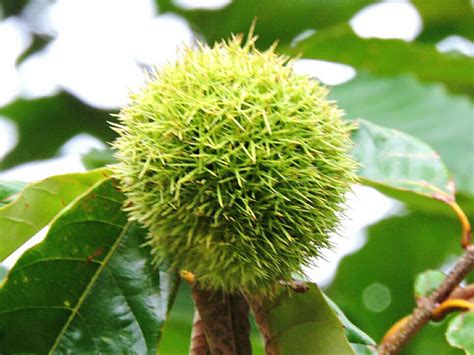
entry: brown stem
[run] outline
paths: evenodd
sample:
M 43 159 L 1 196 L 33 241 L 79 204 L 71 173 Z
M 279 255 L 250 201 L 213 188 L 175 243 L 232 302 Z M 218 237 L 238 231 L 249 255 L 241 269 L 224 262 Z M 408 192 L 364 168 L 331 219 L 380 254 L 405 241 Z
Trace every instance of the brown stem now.
M 392 327 L 382 341 L 378 349 L 380 355 L 389 354 L 397 354 L 401 349 L 430 319 L 435 308 L 441 303 L 449 297 L 452 292 L 474 267 L 474 245 L 467 245 L 464 254 L 457 263 L 441 285 L 427 298 L 420 300 L 418 306 L 408 318 L 398 326 L 399 327 Z
M 268 355 L 278 355 L 279 353 L 276 344 L 269 327 L 268 318 L 268 313 L 264 305 L 261 297 L 253 296 L 249 294 L 245 293 L 245 297 L 255 318 L 257 325 L 264 340 L 265 354 Z
M 192 289 L 192 295 L 193 299 L 202 321 L 202 325 L 211 354 L 228 355 L 251 355 L 250 332 L 250 324 L 248 318 L 249 307 L 241 293 L 232 294 L 228 294 L 218 291 L 213 291 L 200 288 L 198 284 L 193 284 Z
M 190 355 L 210 355 L 211 353 L 208 345 L 206 339 L 203 326 L 203 323 L 198 311 L 195 308 L 194 316 L 192 334 L 191 336 Z

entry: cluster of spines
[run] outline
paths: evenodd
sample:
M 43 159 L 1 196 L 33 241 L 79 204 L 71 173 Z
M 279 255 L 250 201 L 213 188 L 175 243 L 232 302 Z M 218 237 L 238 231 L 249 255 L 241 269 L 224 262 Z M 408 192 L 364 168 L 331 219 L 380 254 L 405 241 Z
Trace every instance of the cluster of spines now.
M 327 237 L 337 226 L 341 204 L 354 179 L 355 164 L 347 155 L 350 145 L 350 126 L 341 120 L 342 114 L 333 103 L 327 100 L 327 90 L 311 78 L 294 74 L 289 59 L 275 54 L 273 48 L 264 52 L 256 50 L 252 38 L 243 44 L 239 36 L 230 41 L 219 43 L 212 48 L 202 45 L 195 49 L 186 49 L 176 63 L 163 68 L 152 76 L 144 89 L 132 96 L 132 103 L 119 114 L 120 124 L 114 127 L 120 136 L 114 144 L 120 162 L 113 170 L 128 198 L 126 208 L 132 218 L 149 228 L 157 259 L 167 259 L 172 267 L 192 271 L 204 286 L 229 292 L 242 288 L 252 291 L 266 292 L 278 280 L 288 280 L 329 244 Z

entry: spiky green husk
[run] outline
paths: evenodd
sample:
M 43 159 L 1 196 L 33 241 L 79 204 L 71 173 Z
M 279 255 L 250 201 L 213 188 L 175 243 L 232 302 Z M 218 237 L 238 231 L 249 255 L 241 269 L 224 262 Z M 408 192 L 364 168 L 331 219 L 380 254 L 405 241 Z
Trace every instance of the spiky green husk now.
M 256 51 L 253 38 L 243 44 L 240 36 L 218 44 L 211 48 L 203 45 L 183 51 L 181 59 L 155 73 L 141 92 L 132 95 L 130 105 L 121 111 L 116 129 L 120 137 L 113 143 L 119 163 L 113 171 L 128 199 L 125 207 L 131 218 L 148 227 L 158 260 L 167 259 L 173 268 L 192 271 L 203 287 L 231 292 L 240 288 L 252 292 L 268 292 L 277 280 L 289 280 L 325 248 L 329 246 L 328 234 L 337 227 L 339 212 L 346 193 L 355 179 L 355 162 L 346 154 L 351 147 L 350 134 L 351 127 L 341 120 L 341 111 L 327 99 L 327 90 L 309 77 L 296 75 L 288 58 L 275 54 L 273 48 L 264 52 Z

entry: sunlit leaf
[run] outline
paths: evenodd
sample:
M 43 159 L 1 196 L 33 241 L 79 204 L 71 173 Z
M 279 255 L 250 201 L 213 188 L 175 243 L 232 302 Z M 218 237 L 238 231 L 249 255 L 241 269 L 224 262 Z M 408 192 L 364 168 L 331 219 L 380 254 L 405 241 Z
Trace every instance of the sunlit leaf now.
M 0 261 L 4 259 L 49 223 L 58 212 L 63 209 L 74 199 L 86 191 L 99 181 L 107 177 L 107 170 L 95 170 L 85 173 L 77 173 L 53 176 L 41 181 L 30 184 L 24 190 L 14 201 L 0 208 Z
M 150 250 L 142 245 L 146 240 L 146 232 L 128 221 L 125 213 L 121 210 L 123 198 L 109 179 L 96 187 L 61 214 L 51 227 L 45 240 L 25 253 L 9 273 L 0 293 L 0 353 L 32 352 L 37 353 L 55 352 L 62 353 L 155 353 L 161 333 L 161 329 L 173 300 L 177 284 L 176 277 L 161 271 L 151 265 Z

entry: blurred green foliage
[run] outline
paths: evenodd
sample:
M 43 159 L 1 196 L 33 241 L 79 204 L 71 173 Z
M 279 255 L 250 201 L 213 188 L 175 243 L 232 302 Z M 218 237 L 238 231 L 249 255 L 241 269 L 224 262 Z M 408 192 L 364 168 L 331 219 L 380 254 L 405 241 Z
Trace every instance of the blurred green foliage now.
M 300 54 L 302 58 L 327 60 L 353 65 L 359 72 L 355 79 L 332 90 L 331 97 L 337 100 L 350 119 L 360 118 L 408 133 L 428 143 L 438 152 L 453 176 L 459 191 L 457 197 L 472 219 L 474 215 L 474 107 L 472 99 L 474 95 L 474 59 L 459 53 L 439 53 L 435 44 L 448 36 L 457 35 L 474 40 L 474 18 L 472 2 L 468 0 L 412 0 L 422 19 L 423 29 L 414 42 L 359 38 L 347 24 L 354 14 L 376 1 L 363 0 L 351 1 L 344 0 L 252 1 L 235 0 L 221 10 L 185 10 L 170 0 L 155 0 L 160 14 L 175 13 L 186 19 L 199 37 L 210 43 L 227 37 L 233 32 L 247 33 L 252 22 L 256 19 L 256 32 L 260 37 L 258 45 L 264 49 L 278 39 L 280 51 Z M 433 208 L 431 203 L 412 195 L 399 196 L 411 207 L 404 215 L 394 216 L 370 226 L 367 231 L 367 242 L 360 250 L 344 258 L 327 292 L 353 322 L 378 341 L 391 324 L 411 311 L 414 306 L 413 285 L 417 274 L 426 270 L 444 267 L 460 254 L 459 242 L 460 226 L 446 207 Z M 0 163 L 0 169 L 6 169 L 24 162 L 55 156 L 62 144 L 77 133 L 87 132 L 105 141 L 112 139 L 113 135 L 106 121 L 111 119 L 107 112 L 87 105 L 69 93 L 61 92 L 53 96 L 31 100 L 22 97 L 0 109 L 0 114 L 12 120 L 18 127 L 19 143 Z M 164 354 L 182 354 L 188 351 L 192 307 L 185 289 L 178 296 L 161 345 Z M 449 320 L 425 327 L 409 345 L 405 354 L 462 354 L 461 350 L 450 347 L 444 335 Z M 20 14 L 28 1 L 2 0 L 1 5 L 3 18 Z M 20 58 L 19 62 L 43 48 L 53 39 L 34 34 L 34 42 Z M 99 166 L 109 161 L 111 155 L 94 153 L 84 160 L 89 167 Z M 298 34 L 311 29 L 317 31 L 293 48 L 292 42 Z M 376 302 L 381 294 L 384 302 Z

